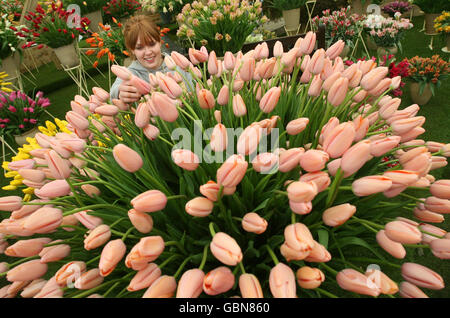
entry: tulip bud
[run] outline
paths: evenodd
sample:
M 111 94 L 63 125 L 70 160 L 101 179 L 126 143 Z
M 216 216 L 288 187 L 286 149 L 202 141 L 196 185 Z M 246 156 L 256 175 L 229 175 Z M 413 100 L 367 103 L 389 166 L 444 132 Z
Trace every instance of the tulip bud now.
M 122 259 L 126 252 L 126 246 L 121 239 L 117 239 L 107 243 L 103 249 L 101 255 L 99 263 L 100 275 L 104 277 L 108 276 L 115 268 L 120 260 Z
M 269 282 L 270 290 L 274 298 L 296 298 L 296 292 L 295 275 L 290 267 L 282 263 L 278 263 L 276 266 L 271 269 L 269 277 Z
M 416 286 L 415 285 L 408 282 L 401 282 L 399 288 L 399 293 L 402 298 L 430 298 L 425 294 Z
M 286 130 L 289 135 L 296 135 L 303 131 L 305 129 L 309 122 L 309 119 L 307 118 L 298 118 L 298 119 L 290 121 L 286 127 Z
M 342 77 L 338 79 L 337 79 L 335 83 L 330 87 L 328 94 L 328 102 L 332 105 L 336 107 L 340 105 L 344 100 L 347 94 L 349 85 L 349 81 L 346 77 Z
M 195 268 L 197 269 L 192 269 L 185 272 L 179 280 L 176 294 L 176 298 L 198 298 L 201 293 L 202 293 L 203 289 L 203 284 L 205 276 L 204 272 L 202 270 Z
M 299 160 L 299 163 L 302 168 L 303 169 L 308 172 L 315 172 L 324 169 L 330 157 L 328 153 L 322 150 L 310 149 L 311 150 L 307 150 L 304 154 L 302 154 Z
M 150 232 L 153 228 L 153 221 L 152 217 L 148 214 L 132 209 L 128 211 L 128 216 L 130 220 L 133 225 L 140 233 L 144 233 L 145 234 Z
M 337 125 L 330 133 L 325 136 L 323 144 L 324 151 L 325 151 L 329 154 L 331 158 L 337 158 L 343 155 L 346 150 L 350 147 L 354 139 L 355 139 L 356 133 L 353 123 L 348 122 Z
M 215 234 L 210 245 L 210 249 L 213 255 L 220 261 L 226 265 L 234 266 L 241 262 L 243 257 L 241 249 L 237 243 L 232 237 L 225 233 L 220 232 Z
M 131 204 L 136 211 L 148 213 L 146 212 L 156 212 L 164 209 L 167 203 L 167 198 L 165 194 L 158 190 L 150 190 L 140 194 L 131 200 Z
M 217 171 L 217 183 L 227 188 L 231 188 L 236 186 L 240 183 L 244 176 L 248 167 L 248 163 L 242 155 L 232 155 L 227 159 Z
M 239 288 L 241 292 L 242 298 L 263 298 L 264 296 L 262 290 L 261 285 L 255 275 L 251 274 L 242 274 L 239 278 Z
M 292 182 L 287 188 L 288 196 L 289 200 L 293 201 L 294 202 L 307 202 L 312 201 L 317 194 L 317 187 L 315 183 L 311 181 L 305 182 L 299 181 L 295 181 L 297 182 Z
M 435 182 L 430 186 L 430 193 L 434 196 L 440 199 L 450 199 L 450 180 L 446 180 L 442 179 Z
M 436 197 L 431 196 L 431 197 L 426 198 L 425 203 L 425 208 L 430 211 L 438 213 L 446 214 L 450 214 L 450 200 L 445 199 L 441 199 Z
M 437 290 L 445 288 L 444 281 L 440 275 L 428 268 L 424 266 L 414 263 L 403 263 L 401 270 L 402 276 L 405 280 L 420 287 Z
M 337 283 L 342 289 L 346 290 L 360 294 L 373 296 L 377 296 L 381 293 L 380 288 L 371 282 L 368 277 L 357 271 L 353 269 L 344 269 L 337 274 L 336 279 Z
M 86 265 L 84 262 L 80 261 L 72 261 L 62 266 L 56 273 L 54 277 L 58 285 L 63 286 L 69 285 L 70 284 L 74 282 L 86 269 Z
M 131 280 L 127 290 L 132 292 L 140 290 L 147 288 L 161 276 L 161 269 L 154 263 L 150 263 L 143 269 L 138 271 L 136 275 Z
M 84 273 L 77 279 L 76 280 L 74 284 L 74 287 L 81 290 L 86 290 L 91 289 L 99 285 L 103 282 L 104 278 L 100 273 L 100 269 L 96 268 L 94 268 Z
M 317 268 L 313 268 L 306 266 L 302 266 L 304 267 L 299 268 L 296 273 L 297 283 L 298 281 L 299 286 L 305 289 L 314 289 L 320 286 L 323 281 L 325 280 L 325 276 L 321 270 Z
M 6 196 L 0 198 L 0 211 L 13 211 L 18 210 L 22 208 L 22 198 L 18 196 Z
M 387 252 L 394 257 L 398 259 L 403 259 L 406 255 L 406 251 L 401 243 L 391 240 L 386 234 L 385 230 L 382 230 L 377 233 L 376 238 L 377 241 L 380 246 L 381 247 Z
M 302 215 L 304 215 L 310 213 L 312 210 L 312 203 L 310 202 L 297 202 L 289 201 L 289 205 L 292 211 L 297 214 Z
M 205 276 L 203 282 L 203 291 L 207 294 L 213 296 L 221 294 L 226 292 L 230 290 L 233 286 L 235 282 L 235 277 L 229 268 L 224 266 L 220 266 L 209 272 Z
M 191 215 L 193 216 L 200 217 L 205 217 L 209 215 L 212 211 L 214 207 L 214 203 L 208 199 L 206 198 L 201 197 L 197 197 L 193 199 L 186 203 L 185 208 L 186 212 Z
M 35 239 L 21 240 L 15 243 L 7 248 L 4 252 L 5 255 L 15 257 L 29 257 L 38 255 L 44 247 L 44 245 L 49 243 L 52 240 L 48 238 L 39 238 Z
M 34 233 L 40 233 L 38 234 L 48 233 L 53 231 L 61 224 L 62 220 L 62 210 L 55 208 L 46 207 L 42 207 L 29 216 L 27 218 L 23 224 L 23 229 L 31 231 Z
M 327 225 L 330 226 L 334 227 L 339 226 L 346 222 L 356 211 L 356 207 L 347 203 L 339 205 L 327 209 L 323 212 L 322 217 L 323 222 Z
M 266 220 L 261 217 L 256 213 L 252 212 L 245 214 L 242 221 L 242 226 L 244 230 L 248 232 L 252 232 L 258 234 L 264 233 L 266 229 L 268 224 Z
M 450 239 L 444 238 L 446 239 L 435 239 L 430 242 L 430 247 L 432 252 L 435 257 L 442 259 L 450 259 Z
M 390 189 L 392 185 L 392 181 L 390 178 L 382 176 L 366 176 L 354 181 L 352 184 L 352 190 L 355 195 L 360 196 L 366 196 L 386 191 Z
M 422 235 L 418 228 L 412 225 L 405 222 L 399 221 L 393 221 L 386 224 L 385 229 L 385 233 L 388 238 L 394 241 L 404 244 L 416 244 L 422 241 Z
M 138 171 L 143 165 L 143 161 L 140 155 L 135 151 L 127 146 L 123 144 L 117 144 L 113 149 L 113 153 L 115 161 L 125 170 L 131 173 Z
M 16 266 L 8 271 L 6 278 L 9 282 L 24 281 L 29 281 L 40 278 L 46 273 L 48 268 L 47 264 L 39 262 L 41 260 L 33 260 L 26 262 Z
M 391 295 L 397 293 L 399 289 L 397 284 L 393 281 L 385 274 L 379 270 L 378 269 L 368 268 L 368 270 L 366 270 L 365 276 L 367 276 L 371 282 L 377 286 L 380 290 L 381 294 L 387 294 Z

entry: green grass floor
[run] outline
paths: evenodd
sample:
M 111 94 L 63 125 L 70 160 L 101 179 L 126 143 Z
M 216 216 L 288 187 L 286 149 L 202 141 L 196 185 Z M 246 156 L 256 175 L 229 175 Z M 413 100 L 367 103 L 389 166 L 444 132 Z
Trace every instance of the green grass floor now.
M 418 114 L 427 117 L 424 126 L 426 133 L 418 138 L 426 140 L 438 141 L 446 143 L 450 141 L 450 80 L 446 80 L 436 94 L 427 105 L 422 106 Z M 64 115 L 70 108 L 70 101 L 78 92 L 77 88 L 66 76 L 63 71 L 58 71 L 50 64 L 41 68 L 39 73 L 35 73 L 38 85 L 45 89 L 46 96 L 50 98 L 52 104 L 48 110 L 53 116 L 62 119 Z M 450 54 L 442 53 L 441 48 L 445 45 L 442 39 L 435 37 L 433 51 L 428 48 L 431 38 L 420 31 L 423 25 L 423 17 L 413 17 L 414 28 L 408 31 L 402 43 L 404 52 L 399 52 L 396 57 L 398 61 L 415 56 L 429 57 L 438 54 L 447 60 L 450 60 Z M 448 285 L 450 285 L 450 261 L 437 260 L 428 250 L 408 249 L 408 261 L 414 261 L 430 268 L 440 273 Z M 89 88 L 98 85 L 104 88 L 108 87 L 108 78 L 92 71 L 93 80 L 89 80 Z M 382 266 L 382 270 L 386 272 L 394 281 L 401 282 L 402 278 L 398 269 Z M 430 172 L 438 179 L 450 179 L 450 166 Z M 440 291 L 423 290 L 431 297 L 450 298 L 450 287 Z M 410 96 L 408 83 L 404 89 L 401 109 L 412 104 Z M 446 222 L 436 225 L 446 230 L 450 230 L 450 222 L 447 217 Z M 367 252 L 356 249 L 352 249 L 356 255 L 371 257 Z M 20 194 L 20 192 L 4 191 L 0 189 L 0 196 Z M 346 293 L 341 290 L 332 291 L 344 297 L 351 297 L 355 295 Z M 0 188 L 10 182 L 0 175 Z M 376 51 L 371 51 L 371 55 L 376 55 Z M 29 82 L 27 89 L 33 88 Z M 7 152 L 8 158 L 12 155 Z M 403 215 L 408 218 L 412 215 Z

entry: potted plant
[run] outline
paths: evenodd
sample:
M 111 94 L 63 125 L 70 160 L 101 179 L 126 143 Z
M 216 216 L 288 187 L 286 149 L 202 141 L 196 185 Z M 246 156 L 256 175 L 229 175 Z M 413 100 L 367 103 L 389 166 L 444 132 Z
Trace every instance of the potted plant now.
M 401 41 L 404 35 L 404 31 L 412 28 L 413 26 L 409 19 L 400 18 L 400 13 L 396 13 L 396 18 L 384 18 L 383 16 L 375 15 L 369 15 L 364 22 L 364 27 L 366 32 L 372 41 L 378 46 L 377 51 L 378 55 L 381 56 L 388 54 L 396 54 L 398 47 L 401 51 Z
M 25 39 L 26 37 L 23 32 L 27 29 L 23 26 L 14 26 L 11 21 L 7 17 L 6 13 L 1 16 L 0 25 L 0 72 L 4 72 L 8 74 L 10 79 L 16 78 L 18 76 L 20 60 L 22 53 L 20 41 Z
M 447 47 L 443 48 L 443 52 L 450 53 L 450 11 L 444 11 L 440 16 L 435 19 L 435 23 L 434 25 L 435 31 L 442 34 L 446 42 L 446 46 Z
M 209 1 L 206 5 L 199 2 L 185 5 L 182 11 L 177 17 L 177 21 L 179 25 L 177 32 L 178 37 L 189 42 L 191 46 L 195 46 L 199 48 L 204 45 L 209 51 L 213 50 L 219 57 L 223 56 L 226 51 L 237 52 L 241 49 L 247 37 L 261 24 L 266 22 L 267 18 L 262 15 L 262 6 L 261 1 L 257 0 L 251 3 L 247 1 L 227 0 Z
M 32 98 L 21 91 L 13 91 L 9 93 L 0 91 L 0 133 L 4 136 L 13 136 L 17 144 L 21 146 L 25 143 L 27 137 L 33 137 L 38 131 L 38 127 L 42 120 L 42 115 L 44 111 L 50 104 L 49 98 L 43 98 L 43 92 L 37 92 Z
M 107 4 L 107 0 L 91 0 L 87 1 L 81 0 L 63 0 L 64 7 L 67 8 L 71 5 L 78 5 L 80 9 L 80 15 L 90 20 L 89 29 L 93 32 L 97 32 L 100 28 L 99 23 L 103 23 L 102 12 L 103 7 Z
M 440 87 L 443 80 L 447 79 L 450 72 L 450 63 L 445 61 L 438 55 L 435 55 L 429 58 L 420 57 L 416 56 L 408 60 L 410 65 L 409 72 L 409 77 L 412 82 L 411 87 L 411 95 L 413 102 L 420 105 L 424 105 L 436 94 L 436 90 Z
M 434 20 L 440 15 L 442 11 L 450 11 L 450 1 L 446 0 L 414 0 L 414 4 L 420 7 L 420 8 L 425 14 L 425 34 L 435 34 L 434 24 Z
M 120 21 L 123 25 L 128 18 L 134 15 L 134 13 L 142 9 L 140 2 L 136 0 L 112 0 L 107 3 L 107 5 L 103 7 L 104 13 L 108 18 L 108 21 L 114 17 Z
M 3 20 L 3 14 L 7 14 L 9 20 L 14 23 L 19 21 L 21 16 L 24 4 L 24 0 L 0 0 L 0 14 Z
M 345 47 L 341 55 L 343 57 L 347 56 L 351 48 L 354 48 L 356 40 L 361 30 L 362 32 L 362 22 L 364 17 L 357 14 L 350 14 L 350 10 L 348 7 L 331 12 L 328 10 L 323 11 L 321 17 L 317 16 L 313 18 L 312 22 L 314 29 L 318 29 L 319 25 L 325 25 L 325 38 L 327 47 L 339 40 L 345 41 Z
M 25 17 L 28 21 L 32 21 L 32 26 L 28 33 L 30 40 L 26 45 L 31 46 L 35 44 L 45 45 L 53 49 L 56 55 L 64 67 L 69 68 L 77 66 L 81 63 L 77 49 L 74 44 L 78 40 L 78 36 L 85 33 L 86 26 L 91 22 L 87 18 L 83 17 L 79 20 L 75 18 L 74 20 L 69 19 L 75 10 L 69 12 L 64 9 L 61 2 L 58 6 L 53 2 L 46 12 L 38 3 L 35 12 L 28 12 Z
M 285 21 L 285 27 L 288 34 L 292 32 L 297 33 L 299 29 L 300 25 L 300 12 L 301 8 L 306 4 L 307 0 L 272 0 L 272 6 L 282 12 L 283 17 Z
M 395 17 L 393 16 L 398 12 L 403 15 L 404 14 L 410 10 L 412 9 L 411 4 L 407 1 L 394 1 L 382 6 L 382 10 L 383 12 L 391 17 Z
M 128 66 L 131 64 L 132 60 L 131 54 L 127 50 L 123 34 L 122 24 L 113 17 L 114 28 L 109 25 L 105 25 L 101 24 L 100 26 L 102 30 L 99 32 L 94 32 L 91 37 L 85 41 L 90 44 L 91 48 L 85 52 L 88 56 L 95 55 L 97 60 L 92 64 L 95 68 L 99 65 L 99 60 L 106 55 L 111 62 L 115 62 L 121 65 Z M 159 31 L 162 39 L 169 30 L 165 28 Z M 167 48 L 169 46 L 165 43 Z
M 144 10 L 147 10 L 153 13 L 160 14 L 161 19 L 163 24 L 170 24 L 177 15 L 181 12 L 185 4 L 192 3 L 192 0 L 146 0 L 141 2 Z

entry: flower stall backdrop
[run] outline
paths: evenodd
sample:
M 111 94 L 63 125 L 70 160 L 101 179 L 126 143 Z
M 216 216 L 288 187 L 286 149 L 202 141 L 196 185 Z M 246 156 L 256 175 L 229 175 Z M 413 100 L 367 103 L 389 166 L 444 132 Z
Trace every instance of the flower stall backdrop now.
M 316 35 L 310 32 L 300 37 L 293 48 L 285 48 L 279 41 L 271 52 L 264 42 L 248 53 L 239 52 L 240 43 L 225 50 L 221 45 L 217 51 L 200 42 L 185 56 L 173 50 L 164 60 L 171 73 L 150 75 L 149 84 L 132 75 L 127 69 L 116 64 L 107 70 L 136 87 L 144 97 L 133 105 L 109 98 L 108 85 L 90 85 L 90 95 L 64 94 L 62 116 L 38 123 L 39 131 L 2 164 L 8 184 L 0 199 L 0 297 L 44 298 L 49 297 L 252 297 L 299 298 L 314 297 L 427 297 L 437 291 L 448 290 L 445 264 L 450 256 L 450 238 L 445 217 L 450 211 L 450 183 L 446 167 L 450 149 L 448 140 L 429 140 L 424 107 L 409 102 L 405 84 L 431 73 L 445 87 L 448 62 L 436 56 L 430 66 L 418 57 L 405 59 L 391 55 L 341 58 L 346 39 L 333 39 L 325 49 L 316 49 Z M 0 82 L 4 91 L 0 111 L 11 111 L 11 102 L 28 103 L 26 108 L 53 107 L 54 99 L 40 92 L 35 95 L 12 91 L 6 83 Z M 107 39 L 91 32 L 85 39 L 94 61 Z M 180 69 L 191 74 L 193 82 L 186 81 Z

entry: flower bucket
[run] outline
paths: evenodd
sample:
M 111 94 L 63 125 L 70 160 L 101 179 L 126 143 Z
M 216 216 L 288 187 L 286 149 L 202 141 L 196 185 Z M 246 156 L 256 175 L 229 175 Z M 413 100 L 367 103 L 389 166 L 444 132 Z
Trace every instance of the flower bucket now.
M 398 50 L 399 49 L 395 46 L 393 47 L 379 47 L 377 48 L 377 52 L 378 56 L 390 55 L 394 55 L 397 54 Z
M 378 47 L 372 38 L 368 35 L 366 35 L 366 43 L 367 47 L 371 50 L 377 50 Z
M 351 50 L 349 46 L 345 45 L 343 50 L 342 51 L 340 55 L 341 58 L 343 59 L 347 58 Z
M 97 32 L 101 30 L 101 28 L 99 25 L 99 23 L 103 23 L 103 20 L 101 10 L 96 10 L 98 11 L 91 12 L 85 15 L 85 17 L 89 19 L 91 22 L 89 26 L 89 30 L 93 32 Z
M 421 106 L 427 104 L 431 98 L 432 94 L 429 83 L 428 85 L 427 83 L 422 93 L 421 95 L 420 92 L 420 84 L 415 82 L 411 84 L 410 88 L 410 92 L 413 103 L 417 104 Z
M 447 34 L 446 37 L 446 47 L 443 48 L 443 51 L 447 53 L 450 53 L 450 34 Z
M 68 68 L 77 67 L 80 63 L 80 59 L 76 49 L 73 43 L 68 45 L 53 49 L 60 62 L 63 67 Z
M 14 138 L 16 143 L 21 147 L 27 142 L 26 139 L 26 138 L 31 137 L 31 138 L 35 136 L 35 134 L 39 133 L 39 130 L 37 126 L 36 127 L 32 129 L 27 131 L 20 135 L 15 135 Z
M 283 17 L 285 21 L 285 24 L 286 32 L 290 33 L 291 32 L 297 32 L 299 28 L 300 24 L 300 8 L 296 8 L 298 9 L 287 10 L 283 11 Z
M 427 14 L 429 13 L 425 14 L 425 33 L 428 34 L 436 34 L 436 32 L 434 28 L 434 20 L 441 15 L 439 14 L 441 13 L 435 14 Z
M 5 81 L 13 81 L 17 78 L 20 71 L 19 72 L 20 59 L 18 54 L 13 54 L 2 60 L 2 63 L 0 67 L 0 72 L 4 72 L 8 74 L 8 78 L 5 79 Z

